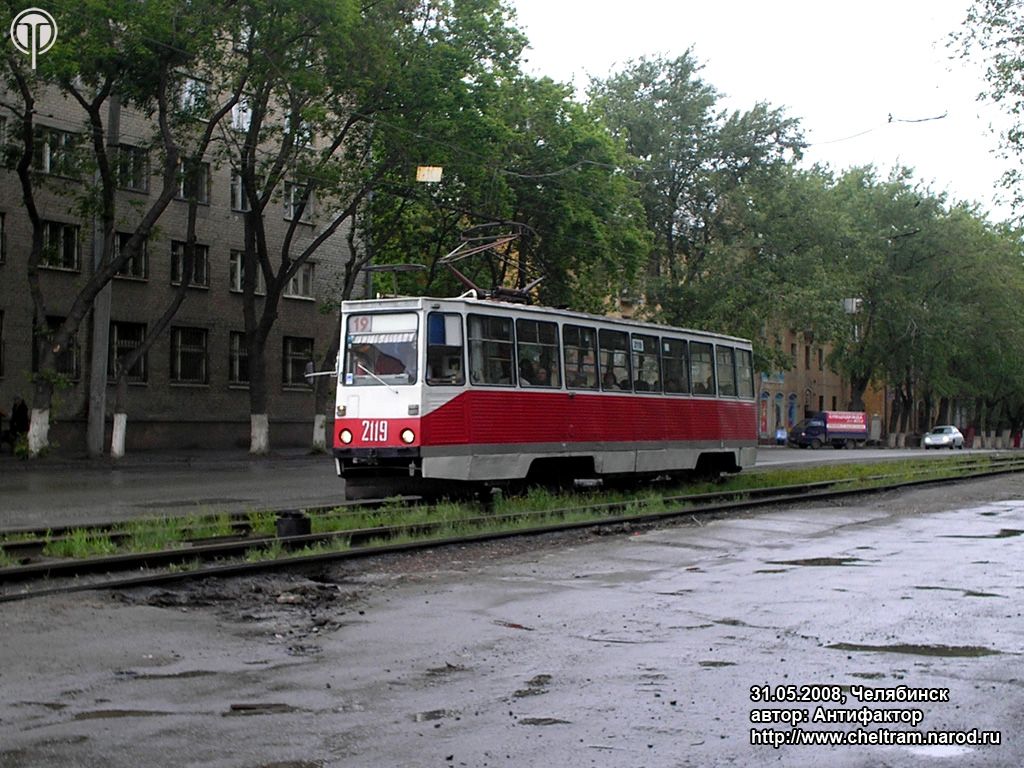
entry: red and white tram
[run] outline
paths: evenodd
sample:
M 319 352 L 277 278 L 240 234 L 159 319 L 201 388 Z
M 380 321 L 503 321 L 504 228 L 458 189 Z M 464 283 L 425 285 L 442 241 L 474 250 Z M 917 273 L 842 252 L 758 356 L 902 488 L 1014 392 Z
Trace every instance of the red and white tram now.
M 334 429 L 334 453 L 338 474 L 346 479 L 350 498 L 361 484 L 394 493 L 448 492 L 460 485 L 509 485 L 521 481 L 736 471 L 754 464 L 756 453 L 756 411 L 750 342 L 734 337 L 554 309 L 468 298 L 440 299 L 419 297 L 344 302 L 342 309 L 342 334 Z

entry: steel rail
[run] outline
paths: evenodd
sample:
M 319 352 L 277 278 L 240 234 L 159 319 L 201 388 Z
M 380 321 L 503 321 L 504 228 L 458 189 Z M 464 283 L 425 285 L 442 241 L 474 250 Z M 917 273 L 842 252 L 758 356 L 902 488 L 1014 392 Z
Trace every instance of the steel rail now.
M 743 510 L 775 504 L 824 500 L 918 486 L 970 480 L 1024 471 L 1024 459 L 1015 459 L 985 471 L 944 477 L 926 477 L 868 486 L 834 488 L 838 485 L 850 485 L 845 481 L 826 481 L 773 488 L 614 502 L 550 510 L 469 517 L 452 520 L 355 529 L 278 538 L 266 536 L 232 542 L 142 553 L 43 563 L 0 569 L 0 584 L 43 578 L 50 580 L 55 577 L 74 578 L 71 583 L 0 594 L 0 602 L 92 589 L 113 589 L 207 577 L 247 573 L 426 548 L 586 528 L 630 524 L 648 524 L 687 516 Z M 347 540 L 352 549 L 240 563 L 222 564 L 182 571 L 136 575 L 95 582 L 81 582 L 78 577 L 88 574 L 166 565 L 203 558 L 220 559 L 276 543 L 291 549 L 332 540 Z M 500 522 L 521 522 L 533 519 L 548 520 L 543 524 L 390 544 L 352 546 L 354 541 L 370 541 L 406 533 L 429 533 L 453 525 L 493 525 Z M 709 503 L 659 511 L 624 514 L 611 514 L 637 503 L 688 503 L 703 496 Z M 596 512 L 598 516 L 576 521 L 550 522 L 553 518 L 587 511 Z M 745 496 L 712 503 L 710 498 Z M 883 481 L 887 476 L 872 476 Z

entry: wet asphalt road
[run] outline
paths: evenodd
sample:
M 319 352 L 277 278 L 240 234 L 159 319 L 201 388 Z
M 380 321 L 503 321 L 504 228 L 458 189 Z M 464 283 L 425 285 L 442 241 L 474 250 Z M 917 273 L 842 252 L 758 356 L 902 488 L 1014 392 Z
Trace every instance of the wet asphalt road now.
M 1024 701 L 1021 534 L 1024 530 L 1024 478 L 1017 476 L 875 496 L 824 506 L 794 506 L 676 527 L 555 537 L 526 546 L 504 542 L 333 567 L 310 579 L 279 576 L 116 595 L 98 593 L 0 605 L 0 689 L 0 766 L 218 766 L 304 768 L 315 766 L 892 766 L 1018 766 L 1024 763 Z M 921 724 L 883 726 L 895 731 L 1000 731 L 999 746 L 751 746 L 753 709 L 815 710 L 816 703 L 754 703 L 752 686 L 837 685 L 849 697 L 856 686 L 946 690 L 949 701 L 908 704 L 829 703 L 823 709 L 920 709 Z
M 344 499 L 344 482 L 336 476 L 333 460 L 327 455 L 312 456 L 300 451 L 280 452 L 272 458 L 249 460 L 244 453 L 209 453 L 190 456 L 130 455 L 113 468 L 109 462 L 43 460 L 37 464 L 20 462 L 7 454 L 0 456 L 0 530 L 97 523 L 168 514 L 236 512 L 270 508 L 297 508 L 338 503 Z M 770 447 L 759 450 L 757 467 L 774 467 L 792 464 L 885 460 L 914 457 L 946 457 L 949 452 L 877 449 L 817 451 Z M 958 451 L 958 455 L 984 452 Z

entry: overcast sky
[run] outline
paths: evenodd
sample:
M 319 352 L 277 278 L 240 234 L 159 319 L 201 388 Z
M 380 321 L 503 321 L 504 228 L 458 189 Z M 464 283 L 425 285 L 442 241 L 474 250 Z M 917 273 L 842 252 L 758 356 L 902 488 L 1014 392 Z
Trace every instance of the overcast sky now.
M 800 118 L 809 144 L 808 161 L 828 163 L 836 171 L 868 162 L 885 171 L 897 163 L 915 168 L 916 178 L 957 200 L 977 201 L 997 219 L 1008 217 L 1010 211 L 996 202 L 997 182 L 1006 162 L 992 153 L 998 148 L 998 129 L 1007 123 L 995 107 L 975 99 L 982 86 L 979 68 L 952 57 L 946 43 L 949 33 L 960 28 L 970 0 L 860 0 L 856 3 L 833 0 L 715 0 L 698 3 L 688 0 L 634 0 L 612 3 L 577 0 L 512 0 L 532 47 L 526 52 L 526 71 L 576 85 L 581 97 L 591 74 L 603 78 L 629 60 L 646 55 L 680 56 L 689 46 L 705 67 L 701 76 L 727 97 L 726 106 L 745 110 L 758 101 L 786 107 L 790 115 Z

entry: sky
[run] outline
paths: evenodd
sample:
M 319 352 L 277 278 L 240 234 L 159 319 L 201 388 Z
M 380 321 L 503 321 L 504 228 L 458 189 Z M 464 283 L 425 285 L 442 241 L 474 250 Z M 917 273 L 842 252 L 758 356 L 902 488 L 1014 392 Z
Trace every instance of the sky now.
M 896 164 L 914 168 L 916 180 L 956 201 L 978 202 L 996 221 L 1010 216 L 1010 208 L 998 200 L 998 181 L 1008 161 L 998 158 L 999 132 L 1009 124 L 996 106 L 976 99 L 983 86 L 980 65 L 955 58 L 946 43 L 950 33 L 961 28 L 970 0 L 786 0 L 780 3 L 763 0 L 634 0 L 612 3 L 577 0 L 511 0 L 530 43 L 524 70 L 563 82 L 573 82 L 581 99 L 591 74 L 602 79 L 639 56 L 679 56 L 689 47 L 704 66 L 700 76 L 724 95 L 723 106 L 744 111 L 760 101 L 786 109 L 788 115 L 799 118 L 810 146 L 804 161 L 826 163 L 836 171 L 870 163 L 884 173 Z

